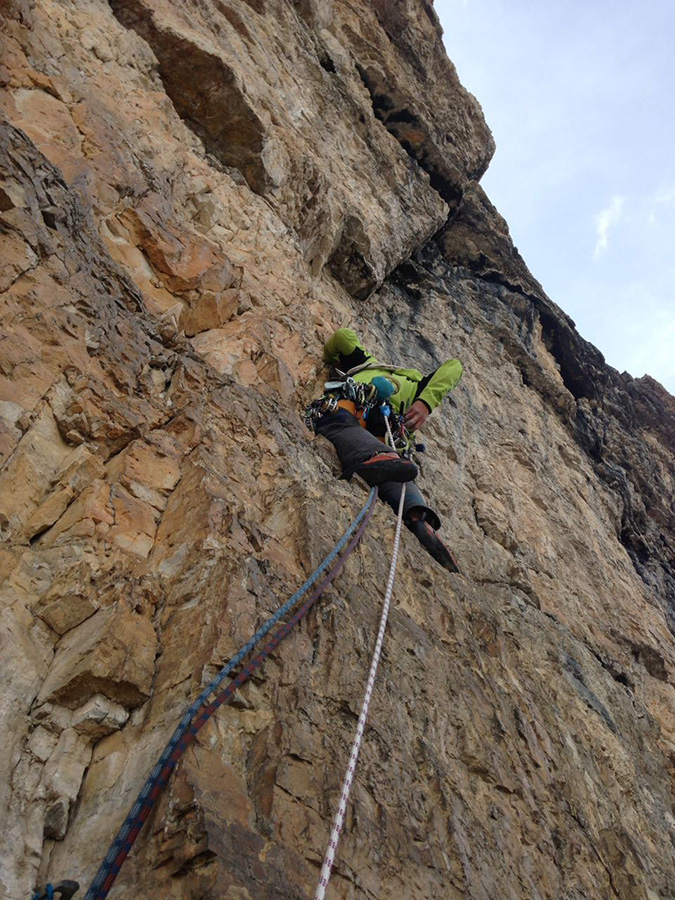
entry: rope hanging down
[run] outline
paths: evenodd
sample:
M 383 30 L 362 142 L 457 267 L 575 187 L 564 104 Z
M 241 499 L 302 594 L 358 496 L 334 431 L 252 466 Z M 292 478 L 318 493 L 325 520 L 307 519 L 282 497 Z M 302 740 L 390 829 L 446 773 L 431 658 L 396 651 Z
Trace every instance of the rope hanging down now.
M 335 547 L 310 577 L 276 612 L 236 654 L 192 704 L 181 719 L 110 847 L 83 900 L 102 900 L 106 897 L 149 814 L 178 761 L 203 725 L 215 712 L 262 664 L 269 655 L 307 613 L 332 581 L 339 573 L 360 539 L 373 513 L 378 489 L 373 488 L 366 503 Z M 335 559 L 355 531 L 356 532 L 343 556 L 331 570 L 326 578 L 293 616 L 279 629 L 268 643 L 223 690 L 218 690 L 224 680 L 244 658 L 316 582 L 321 575 Z
M 377 670 L 382 649 L 394 582 L 397 559 L 399 550 L 405 495 L 405 484 L 403 484 L 400 498 L 393 553 L 385 595 L 379 630 L 363 702 L 351 751 L 347 771 L 343 783 L 339 805 L 334 819 L 330 838 L 315 894 L 313 900 L 324 900 L 345 815 L 363 735 Z

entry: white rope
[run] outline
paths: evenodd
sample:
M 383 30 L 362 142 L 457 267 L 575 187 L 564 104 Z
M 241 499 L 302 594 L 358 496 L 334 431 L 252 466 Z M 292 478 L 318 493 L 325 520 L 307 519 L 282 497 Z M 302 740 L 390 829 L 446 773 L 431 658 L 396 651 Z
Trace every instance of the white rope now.
M 356 733 L 352 747 L 347 772 L 343 783 L 339 806 L 334 819 L 329 843 L 324 860 L 314 900 L 324 900 L 344 819 L 359 752 L 381 652 L 393 589 L 397 559 L 399 550 L 406 484 L 402 484 L 392 559 L 389 574 L 378 635 Z M 387 427 L 391 436 L 387 418 Z

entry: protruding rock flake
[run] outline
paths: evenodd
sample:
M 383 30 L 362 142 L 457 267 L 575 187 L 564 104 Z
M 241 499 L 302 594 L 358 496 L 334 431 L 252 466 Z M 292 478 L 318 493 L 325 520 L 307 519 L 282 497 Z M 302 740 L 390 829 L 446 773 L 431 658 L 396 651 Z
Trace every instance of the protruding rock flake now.
M 390 896 L 458 900 L 669 900 L 675 896 L 672 789 L 675 770 L 675 401 L 655 380 L 616 373 L 531 275 L 480 183 L 495 147 L 478 102 L 458 83 L 431 0 L 59 0 L 0 0 L 0 719 L 4 741 L 0 764 L 0 899 L 29 898 L 36 886 L 76 878 L 84 891 L 185 709 L 325 556 L 366 501 L 362 483 L 338 480 L 338 463 L 330 445 L 304 428 L 303 411 L 332 375 L 322 364 L 323 343 L 339 327 L 353 328 L 379 360 L 428 372 L 453 357 L 465 366 L 462 381 L 426 422 L 419 484 L 442 519 L 441 538 L 457 557 L 461 575 L 445 572 L 404 528 L 389 623 L 328 896 L 353 900 Z M 368 674 L 394 540 L 394 517 L 379 503 L 360 543 L 324 596 L 233 697 L 209 719 L 174 768 L 109 895 L 114 898 L 310 898 L 317 882 Z

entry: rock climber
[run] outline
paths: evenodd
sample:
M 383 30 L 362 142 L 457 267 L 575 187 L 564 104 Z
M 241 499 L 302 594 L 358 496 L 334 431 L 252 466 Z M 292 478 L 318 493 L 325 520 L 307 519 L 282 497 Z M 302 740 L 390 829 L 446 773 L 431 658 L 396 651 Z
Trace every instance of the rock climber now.
M 412 444 L 412 433 L 424 425 L 429 415 L 459 382 L 464 368 L 458 360 L 451 358 L 427 376 L 416 370 L 384 365 L 364 349 L 354 330 L 341 328 L 330 337 L 324 347 L 324 362 L 333 365 L 346 381 L 327 383 L 327 396 L 314 403 L 314 416 L 310 418 L 315 431 L 334 444 L 342 467 L 342 478 L 348 479 L 356 472 L 371 486 L 378 485 L 379 497 L 397 512 L 403 483 L 408 482 L 404 502 L 404 523 L 433 558 L 452 573 L 460 571 L 453 555 L 436 533 L 441 525 L 438 515 L 426 505 L 425 499 L 414 481 L 419 471 L 412 460 L 382 446 L 386 433 L 382 402 L 372 402 L 373 398 L 384 402 L 399 419 L 398 434 L 403 434 L 408 447 Z

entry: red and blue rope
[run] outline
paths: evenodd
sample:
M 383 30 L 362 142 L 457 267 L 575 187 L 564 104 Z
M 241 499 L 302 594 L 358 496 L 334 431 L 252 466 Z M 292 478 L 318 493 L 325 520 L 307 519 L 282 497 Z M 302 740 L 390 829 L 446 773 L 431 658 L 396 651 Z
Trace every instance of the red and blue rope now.
M 287 601 L 276 612 L 237 653 L 193 703 L 182 718 L 112 843 L 83 900 L 104 900 L 111 888 L 122 866 L 162 790 L 166 785 L 175 766 L 204 724 L 264 662 L 270 654 L 306 614 L 341 570 L 358 543 L 373 513 L 378 490 L 373 487 L 367 502 L 333 550 L 298 591 Z M 263 649 L 251 659 L 226 687 L 220 690 L 223 681 L 243 659 L 300 599 L 343 549 L 352 534 L 354 535 L 345 552 L 326 577 L 311 595 L 286 623 L 281 626 Z

